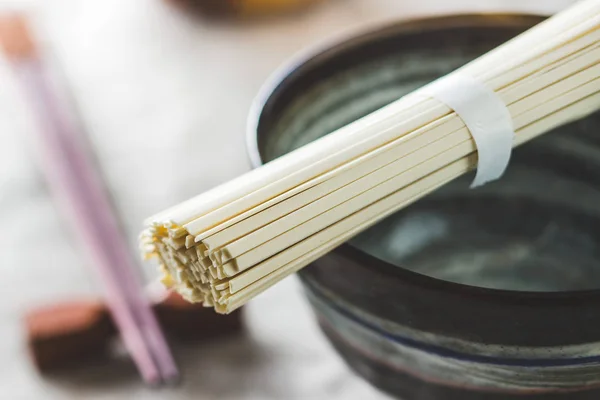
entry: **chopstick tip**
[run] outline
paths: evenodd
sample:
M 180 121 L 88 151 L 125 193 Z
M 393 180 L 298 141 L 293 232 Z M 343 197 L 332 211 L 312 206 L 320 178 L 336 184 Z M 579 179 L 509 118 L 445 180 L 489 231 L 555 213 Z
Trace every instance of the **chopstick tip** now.
M 33 57 L 36 52 L 36 47 L 34 39 L 29 27 L 26 16 L 18 13 L 8 13 L 4 14 L 0 14 L 0 47 L 9 59 L 25 59 Z

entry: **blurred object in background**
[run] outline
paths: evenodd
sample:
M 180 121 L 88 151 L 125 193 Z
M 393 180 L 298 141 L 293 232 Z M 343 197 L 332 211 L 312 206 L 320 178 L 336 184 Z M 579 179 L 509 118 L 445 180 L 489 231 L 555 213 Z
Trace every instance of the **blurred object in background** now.
M 242 333 L 243 329 L 242 319 L 243 311 L 230 314 L 226 316 L 216 314 L 211 308 L 207 308 L 198 303 L 192 304 L 185 300 L 178 294 L 174 292 L 170 292 L 166 298 L 154 306 L 154 310 L 161 325 L 170 339 L 185 342 L 205 342 L 209 340 Z
M 325 0 L 164 0 L 169 3 L 178 5 L 190 10 L 197 11 L 203 14 L 215 17 L 231 16 L 242 17 L 258 17 L 296 11 L 307 7 L 311 5 Z
M 108 310 L 101 302 L 83 300 L 51 305 L 31 311 L 25 317 L 25 323 L 28 347 L 34 363 L 39 370 L 43 372 L 70 366 L 78 366 L 83 362 L 95 360 L 102 358 L 108 353 L 109 345 L 113 336 L 116 332 Z
M 99 301 L 87 300 L 79 300 L 43 307 L 30 311 L 25 317 L 27 343 L 32 360 L 40 372 L 45 373 L 52 372 L 60 369 L 77 368 L 103 360 L 110 360 L 112 345 L 117 335 L 118 331 L 105 304 Z M 211 309 L 187 302 L 174 292 L 170 292 L 153 306 L 160 324 L 171 341 L 205 343 L 219 335 L 219 338 L 228 337 L 242 333 L 242 313 L 238 312 L 225 316 L 216 315 Z

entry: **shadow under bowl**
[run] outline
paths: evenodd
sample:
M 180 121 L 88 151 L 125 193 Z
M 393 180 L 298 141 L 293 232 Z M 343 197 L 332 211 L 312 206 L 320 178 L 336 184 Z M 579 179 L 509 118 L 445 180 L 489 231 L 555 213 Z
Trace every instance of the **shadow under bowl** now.
M 468 189 L 473 174 L 467 174 L 370 228 L 298 273 L 324 332 L 348 364 L 372 384 L 403 399 L 509 399 L 514 398 L 597 399 L 600 394 L 600 242 L 600 114 L 560 128 L 516 149 L 503 179 L 474 190 Z M 272 77 L 258 97 L 249 119 L 248 148 L 254 167 L 274 159 L 343 126 L 456 69 L 543 20 L 540 16 L 509 14 L 457 15 L 399 22 L 340 41 L 299 57 Z

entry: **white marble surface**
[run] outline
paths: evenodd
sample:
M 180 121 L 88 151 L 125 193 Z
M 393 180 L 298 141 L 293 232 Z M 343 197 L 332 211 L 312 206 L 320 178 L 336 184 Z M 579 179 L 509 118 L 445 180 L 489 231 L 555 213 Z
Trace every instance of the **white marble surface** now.
M 292 54 L 333 34 L 375 22 L 434 12 L 498 10 L 553 11 L 571 1 L 547 0 L 418 0 L 330 0 L 299 16 L 257 24 L 232 24 L 193 20 L 155 0 L 57 0 L 50 2 L 0 0 L 0 7 L 30 7 L 48 44 L 63 64 L 79 106 L 133 246 L 142 218 L 248 170 L 244 145 L 245 119 L 253 96 L 270 73 Z M 102 366 L 54 379 L 42 379 L 27 361 L 19 319 L 23 310 L 34 305 L 77 296 L 97 295 L 101 290 L 85 267 L 85 257 L 79 252 L 51 201 L 30 145 L 28 118 L 24 116 L 23 106 L 4 63 L 0 61 L 0 252 L 2 256 L 0 290 L 3 300 L 0 304 L 0 398 L 21 399 L 331 399 L 376 399 L 385 397 L 349 372 L 318 331 L 294 278 L 290 278 L 254 301 L 247 307 L 248 336 L 209 348 L 181 348 L 176 350 L 186 377 L 181 388 L 154 391 L 144 387 L 136 377 L 134 368 L 127 360 L 110 367 Z M 168 188 L 159 190 L 148 182 L 158 179 Z

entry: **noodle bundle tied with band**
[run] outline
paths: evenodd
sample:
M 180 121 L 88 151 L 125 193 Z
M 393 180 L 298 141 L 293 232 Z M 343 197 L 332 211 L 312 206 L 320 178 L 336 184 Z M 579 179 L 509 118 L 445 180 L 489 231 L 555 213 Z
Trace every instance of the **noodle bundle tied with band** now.
M 600 0 L 583 0 L 452 73 L 328 135 L 224 184 L 150 218 L 141 236 L 144 257 L 158 259 L 165 284 L 172 287 L 190 301 L 202 303 L 220 313 L 230 313 L 263 291 L 384 218 L 471 170 L 478 168 L 475 185 L 499 178 L 509 161 L 510 149 L 562 125 L 584 117 L 600 109 Z

